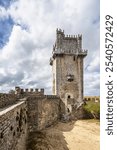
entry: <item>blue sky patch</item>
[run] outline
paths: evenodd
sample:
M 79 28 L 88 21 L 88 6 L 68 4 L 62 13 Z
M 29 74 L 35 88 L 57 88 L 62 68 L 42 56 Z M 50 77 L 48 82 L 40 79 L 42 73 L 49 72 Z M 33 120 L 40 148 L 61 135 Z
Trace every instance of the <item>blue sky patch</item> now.
M 0 6 L 1 6 L 7 9 L 13 2 L 18 1 L 16 0 L 0 0 Z
M 10 35 L 13 27 L 14 23 L 11 17 L 9 16 L 10 17 L 0 20 L 0 48 L 4 47 L 4 45 L 8 42 L 9 38 Z
M 9 7 L 12 0 L 0 0 L 0 6 L 7 8 Z

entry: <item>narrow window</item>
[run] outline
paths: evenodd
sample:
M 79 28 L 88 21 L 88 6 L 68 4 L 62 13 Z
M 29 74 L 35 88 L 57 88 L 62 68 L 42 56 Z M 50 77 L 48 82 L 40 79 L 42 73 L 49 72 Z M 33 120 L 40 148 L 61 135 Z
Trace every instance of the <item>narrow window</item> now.
M 69 108 L 67 108 L 68 114 L 70 112 Z
M 70 97 L 70 95 L 68 95 L 68 100 Z
M 73 60 L 75 61 L 75 56 L 73 56 Z
M 10 128 L 11 132 L 13 129 L 12 125 Z
M 0 138 L 3 138 L 3 131 L 0 136 Z
M 15 136 L 15 130 L 13 133 L 13 136 Z

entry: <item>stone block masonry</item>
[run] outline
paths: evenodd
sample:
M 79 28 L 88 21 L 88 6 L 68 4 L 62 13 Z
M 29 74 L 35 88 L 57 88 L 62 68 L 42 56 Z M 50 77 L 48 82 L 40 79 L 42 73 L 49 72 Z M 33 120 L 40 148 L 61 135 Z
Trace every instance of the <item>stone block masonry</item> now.
M 61 114 L 64 113 L 65 108 L 63 103 L 62 102 L 59 97 L 52 95 L 47 95 L 43 96 L 40 96 L 42 97 L 36 96 L 31 96 L 27 99 L 28 111 L 28 131 L 30 132 L 45 129 L 45 128 L 50 126 L 56 122 L 57 122 L 59 118 L 60 119 Z
M 64 104 L 58 96 L 52 95 L 42 95 L 44 96 L 38 95 L 33 95 L 32 93 L 32 95 L 25 97 L 27 98 L 19 99 L 17 100 L 17 104 L 7 107 L 1 109 L 0 114 L 0 150 L 26 150 L 26 139 L 30 132 L 39 131 L 48 127 L 52 125 L 58 121 L 60 118 L 61 120 L 61 115 L 65 113 L 65 108 Z
M 84 100 L 87 101 L 101 102 L 100 101 L 100 97 L 98 96 L 84 96 Z
M 2 108 L 13 104 L 17 102 L 17 95 L 13 94 L 8 94 L 0 93 L 0 108 Z
M 25 100 L 21 101 L 18 102 L 18 103 L 11 106 L 1 111 L 0 112 L 0 150 L 24 150 L 25 148 L 25 144 L 27 132 L 27 104 Z
M 15 94 L 20 95 L 21 98 L 21 95 L 25 97 L 26 96 L 35 95 L 37 95 L 40 96 L 38 95 L 43 96 L 44 94 L 44 89 L 37 89 L 39 88 L 33 89 L 34 88 L 26 89 L 22 89 L 19 87 L 15 87 Z
M 65 104 L 66 108 L 66 113 L 72 113 L 74 108 L 73 109 L 74 105 L 69 103 L 68 102 L 70 98 L 75 99 L 74 104 L 78 106 L 83 103 L 83 65 L 84 59 L 87 55 L 87 50 L 82 49 L 82 35 L 65 35 L 63 31 L 61 29 L 57 29 L 56 32 L 56 39 L 55 44 L 53 47 L 52 56 L 50 59 L 50 65 L 52 65 L 53 79 L 53 95 L 57 95 L 60 96 L 60 97 Z

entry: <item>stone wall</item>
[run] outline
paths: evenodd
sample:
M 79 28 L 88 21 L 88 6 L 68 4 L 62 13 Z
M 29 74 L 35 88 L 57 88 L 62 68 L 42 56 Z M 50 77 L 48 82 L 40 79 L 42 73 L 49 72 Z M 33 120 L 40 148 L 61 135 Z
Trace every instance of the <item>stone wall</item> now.
M 13 94 L 8 94 L 0 93 L 0 108 L 7 107 L 5 106 L 11 105 L 17 102 L 17 95 Z
M 25 100 L 19 102 L 18 103 L 11 106 L 1 111 L 0 112 L 0 150 L 24 150 L 25 148 L 25 144 L 27 132 L 27 104 Z
M 100 96 L 84 96 L 84 100 L 87 101 L 101 102 L 100 101 Z
M 19 87 L 15 87 L 15 94 L 22 96 L 28 96 L 32 95 L 36 95 L 40 96 L 38 95 L 43 96 L 44 94 L 44 89 L 40 89 L 36 88 L 37 89 L 29 88 L 31 89 L 26 88 L 28 89 L 23 89 Z
M 41 130 L 52 125 L 53 124 L 58 121 L 58 120 L 61 116 L 62 113 L 64 113 L 64 105 L 60 99 L 59 98 L 59 97 L 51 95 L 47 95 L 42 97 L 36 96 L 32 96 L 32 97 L 30 96 L 27 101 L 28 107 L 28 130 L 29 132 L 39 130 Z
M 63 33 L 65 32 L 60 29 L 57 29 L 56 32 L 56 36 L 57 40 L 56 38 L 56 43 L 55 50 L 57 46 L 57 49 L 60 49 L 64 52 L 70 53 L 68 52 L 72 53 L 76 53 L 82 49 L 82 35 L 66 35 Z

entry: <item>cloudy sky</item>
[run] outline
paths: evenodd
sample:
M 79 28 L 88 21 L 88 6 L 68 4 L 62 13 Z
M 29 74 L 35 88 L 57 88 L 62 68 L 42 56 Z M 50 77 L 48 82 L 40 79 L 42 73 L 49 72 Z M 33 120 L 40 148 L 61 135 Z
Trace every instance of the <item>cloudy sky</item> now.
M 88 55 L 85 59 L 84 68 L 84 89 L 85 95 L 99 95 L 99 75 L 100 77 L 99 68 L 99 26 L 100 22 L 99 5 L 99 0 L 0 0 L 0 92 L 4 92 L 8 91 L 16 86 L 20 86 L 23 88 L 45 88 L 46 94 L 50 94 L 52 87 L 52 75 L 51 66 L 49 66 L 49 60 L 51 56 L 52 48 L 55 41 L 56 28 L 60 28 L 65 30 L 65 34 L 83 34 L 83 48 L 88 50 Z

